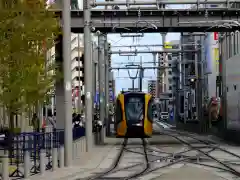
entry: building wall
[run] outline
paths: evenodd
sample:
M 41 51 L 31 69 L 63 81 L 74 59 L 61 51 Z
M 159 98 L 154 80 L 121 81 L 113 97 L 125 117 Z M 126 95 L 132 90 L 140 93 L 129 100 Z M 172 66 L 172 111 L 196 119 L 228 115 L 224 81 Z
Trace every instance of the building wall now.
M 167 78 L 166 79 L 167 83 L 166 92 L 169 93 L 173 93 L 173 89 L 174 90 L 176 85 L 174 81 L 174 73 L 172 68 L 168 68 L 167 70 L 166 68 L 166 74 Z M 179 60 L 179 56 L 180 57 L 178 53 L 177 54 L 171 53 L 169 53 L 167 57 L 168 61 L 166 62 L 168 63 L 167 66 L 172 67 L 173 67 L 175 61 Z M 173 40 L 175 41 L 171 41 L 170 44 L 172 45 L 171 48 L 172 49 L 179 49 L 179 42 L 180 44 L 179 40 Z
M 223 39 L 221 40 L 220 47 L 221 50 L 220 53 L 223 62 L 224 60 L 226 64 L 226 74 L 223 74 L 223 76 L 226 76 L 226 92 L 227 98 L 226 96 L 227 108 L 227 128 L 230 129 L 240 129 L 240 98 L 239 100 L 240 94 L 240 77 L 239 73 L 240 61 L 239 62 L 240 56 L 240 35 L 239 31 L 234 33 L 227 33 L 223 34 Z
M 211 97 L 216 96 L 216 77 L 218 76 L 219 72 L 219 50 L 218 37 L 218 33 L 207 33 L 207 37 L 206 35 L 204 46 L 206 63 L 205 73 L 208 74 L 208 83 L 207 81 L 208 87 L 207 86 L 208 91 L 208 96 Z
M 148 93 L 152 95 L 154 97 L 156 97 L 156 80 L 149 80 L 148 83 Z

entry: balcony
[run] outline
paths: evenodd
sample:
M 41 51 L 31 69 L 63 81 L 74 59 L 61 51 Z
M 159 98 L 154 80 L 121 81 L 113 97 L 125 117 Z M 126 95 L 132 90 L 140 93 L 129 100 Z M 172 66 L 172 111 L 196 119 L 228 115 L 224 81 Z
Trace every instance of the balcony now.
M 72 73 L 72 79 L 74 79 L 74 78 L 79 76 L 79 71 L 73 70 Z M 83 74 L 81 70 L 80 73 L 80 77 L 83 77 Z
M 71 54 L 71 58 L 72 60 L 77 57 L 79 56 L 80 58 L 82 56 L 84 48 L 82 47 L 81 46 L 78 50 L 78 48 L 76 47 L 72 49 Z M 79 53 L 78 51 L 79 50 Z
M 76 59 L 74 59 L 73 61 L 72 59 L 71 69 L 72 71 L 77 67 L 80 65 L 80 68 L 83 68 L 83 62 L 81 61 L 76 61 Z

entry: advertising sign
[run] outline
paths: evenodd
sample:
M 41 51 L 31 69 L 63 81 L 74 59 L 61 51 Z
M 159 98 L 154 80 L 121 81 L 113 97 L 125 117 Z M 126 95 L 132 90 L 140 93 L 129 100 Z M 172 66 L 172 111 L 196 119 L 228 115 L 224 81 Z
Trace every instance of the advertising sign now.
M 214 59 L 216 68 L 215 66 L 216 69 L 216 72 L 219 72 L 219 48 L 214 48 Z
M 114 100 L 114 94 L 112 88 L 110 88 L 109 91 L 109 102 L 113 102 Z M 99 105 L 100 98 L 99 93 L 100 92 L 96 92 L 96 94 L 94 98 L 94 103 L 97 105 Z
M 218 32 L 214 32 L 214 40 L 218 40 Z
M 164 45 L 164 48 L 167 49 L 172 49 L 172 46 L 170 42 L 166 42 Z
M 213 69 L 213 64 L 212 53 L 211 38 L 212 38 L 211 33 L 208 33 L 204 43 L 205 54 L 206 62 L 207 62 L 206 66 L 205 73 L 210 74 L 212 73 Z

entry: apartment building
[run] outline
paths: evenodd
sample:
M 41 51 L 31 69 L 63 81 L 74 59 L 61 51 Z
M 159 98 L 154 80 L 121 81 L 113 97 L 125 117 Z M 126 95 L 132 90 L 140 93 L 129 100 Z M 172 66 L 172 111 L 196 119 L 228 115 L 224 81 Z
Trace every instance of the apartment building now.
M 167 62 L 167 66 L 170 67 L 166 69 L 166 76 L 165 80 L 166 84 L 166 93 L 172 94 L 173 93 L 175 88 L 176 88 L 176 83 L 175 79 L 177 75 L 175 73 L 173 68 L 176 63 L 177 60 L 178 62 L 180 55 L 177 53 L 168 53 L 167 58 L 166 56 Z M 179 40 L 174 40 L 169 42 L 169 48 L 174 49 L 178 49 L 180 48 L 179 43 L 180 43 Z
M 148 93 L 151 94 L 155 99 L 156 95 L 156 83 L 157 85 L 156 80 L 148 80 Z

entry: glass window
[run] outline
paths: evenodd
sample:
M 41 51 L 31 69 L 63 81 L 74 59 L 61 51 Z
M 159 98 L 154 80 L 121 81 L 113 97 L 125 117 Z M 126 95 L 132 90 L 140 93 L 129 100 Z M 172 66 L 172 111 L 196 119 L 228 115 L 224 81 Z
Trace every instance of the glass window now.
M 228 55 L 227 59 L 230 59 L 228 58 L 232 57 L 231 50 L 232 50 L 231 43 L 231 35 L 229 32 L 227 37 L 228 41 L 227 43 L 228 51 Z
M 237 85 L 234 85 L 234 89 L 236 92 L 237 86 Z
M 139 121 L 143 120 L 144 110 L 145 109 L 144 106 L 144 98 L 142 97 L 128 97 L 127 99 L 126 97 L 125 105 L 125 109 L 126 117 L 127 121 Z
M 239 54 L 240 50 L 240 33 L 237 33 L 236 43 L 236 47 L 237 51 L 236 49 L 237 52 L 235 53 Z

